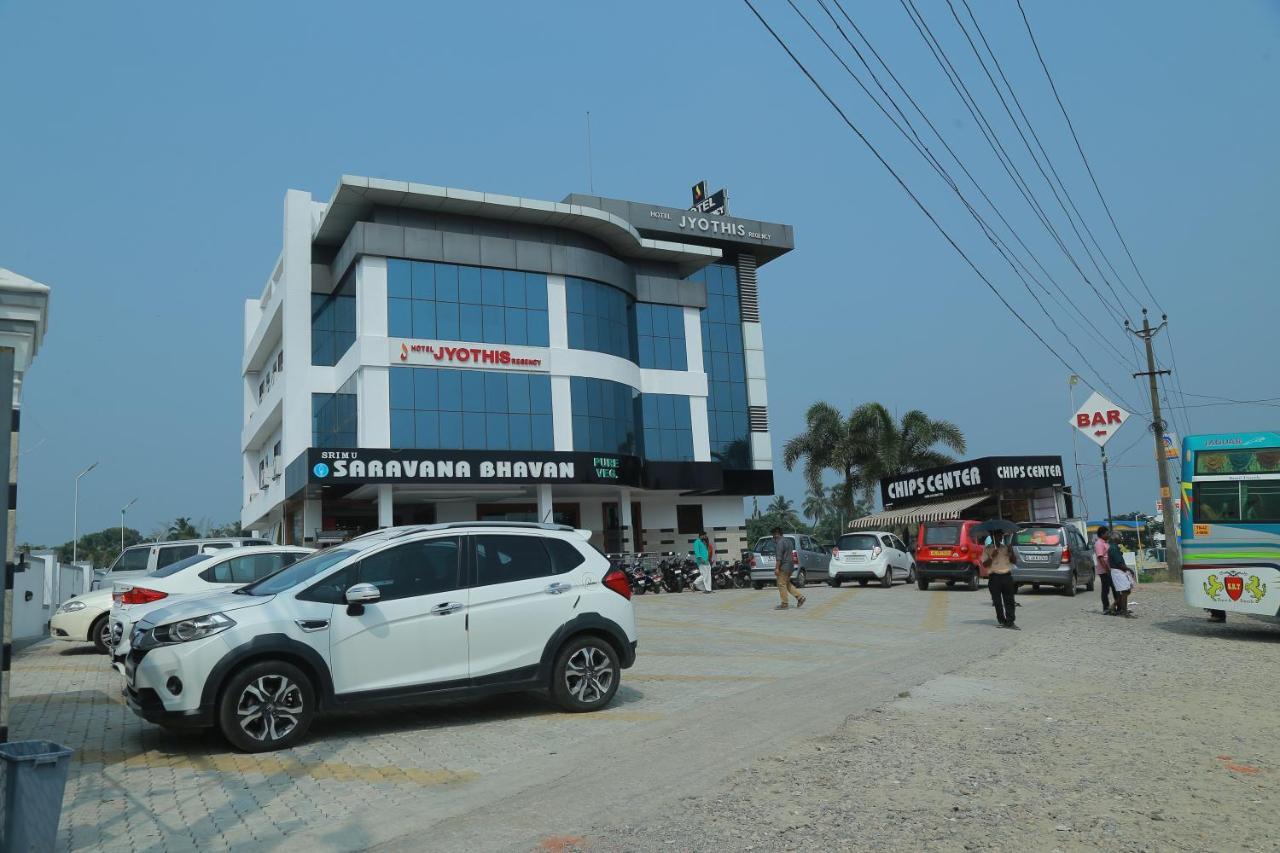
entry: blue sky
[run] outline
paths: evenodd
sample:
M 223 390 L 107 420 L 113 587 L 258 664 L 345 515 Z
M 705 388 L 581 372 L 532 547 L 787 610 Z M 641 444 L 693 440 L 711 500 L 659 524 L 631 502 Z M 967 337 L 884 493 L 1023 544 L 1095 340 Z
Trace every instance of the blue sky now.
M 734 213 L 795 225 L 798 249 L 761 272 L 774 445 L 798 431 L 807 404 L 821 398 L 843 407 L 875 399 L 900 412 L 917 407 L 960 424 L 974 454 L 1071 453 L 1066 371 L 1004 311 L 739 2 L 663 3 L 92 4 L 0 3 L 4 130 L 0 140 L 0 264 L 53 286 L 50 331 L 25 387 L 18 541 L 54 543 L 71 538 L 72 477 L 92 461 L 102 464 L 81 483 L 81 531 L 117 524 L 121 505 L 140 496 L 128 520 L 146 532 L 179 514 L 221 523 L 239 515 L 241 301 L 258 294 L 279 250 L 283 193 L 294 186 L 326 199 L 343 172 L 553 199 L 587 188 L 583 113 L 592 112 L 596 193 L 679 206 L 700 177 L 730 189 Z M 1249 399 L 1279 396 L 1274 322 L 1280 305 L 1279 168 L 1280 6 L 1273 2 L 1025 3 L 1104 192 L 1143 271 L 1172 320 L 1183 389 L 1188 393 Z M 899 4 L 844 4 L 1061 285 L 1126 353 L 1121 333 L 1012 189 Z M 950 195 L 805 31 L 785 3 L 761 0 L 763 10 L 1002 291 L 1075 367 L 1083 368 Z M 973 4 L 986 33 L 1075 201 L 1127 281 L 1137 287 L 1084 175 L 1011 2 Z M 1158 490 L 1137 417 L 1116 437 L 1115 509 L 1151 509 Z M 1019 144 L 942 1 L 918 5 L 1008 144 Z M 1211 407 L 1186 410 L 1197 432 L 1276 427 L 1275 407 Z M 1139 388 L 1068 316 L 1062 326 L 1122 397 L 1138 404 Z M 799 475 L 782 473 L 779 490 L 801 498 Z M 1100 480 L 1091 478 L 1085 492 L 1100 507 Z

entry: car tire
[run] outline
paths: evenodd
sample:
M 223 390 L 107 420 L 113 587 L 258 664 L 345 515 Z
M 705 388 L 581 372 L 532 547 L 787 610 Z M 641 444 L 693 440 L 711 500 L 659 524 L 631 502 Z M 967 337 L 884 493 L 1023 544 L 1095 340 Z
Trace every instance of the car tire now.
M 89 637 L 93 644 L 96 652 L 100 654 L 109 655 L 111 650 L 110 639 L 110 626 L 109 613 L 104 613 L 93 622 L 89 630 Z
M 917 577 L 916 582 L 918 589 L 923 591 L 929 589 L 929 580 L 923 577 Z
M 794 586 L 797 588 L 805 588 L 807 581 L 807 577 L 805 572 L 802 568 L 796 575 L 793 581 Z
M 584 635 L 572 639 L 562 647 L 556 658 L 552 673 L 551 694 L 557 705 L 564 710 L 573 713 L 591 712 L 605 708 L 612 700 L 620 684 L 621 668 L 617 653 L 606 639 L 592 635 Z
M 830 578 L 828 581 L 829 586 L 833 588 L 837 588 L 841 587 L 842 583 L 841 579 L 837 578 Z
M 223 735 L 234 748 L 243 752 L 254 753 L 278 750 L 294 746 L 305 736 L 316 713 L 315 691 L 310 679 L 302 670 L 292 664 L 277 659 L 255 662 L 235 673 L 224 686 L 218 705 L 218 726 Z
M 915 564 L 913 563 L 909 568 L 907 577 L 905 583 L 909 585 L 914 582 L 915 582 L 917 573 Z
M 890 565 L 886 565 L 884 576 L 880 579 L 880 583 L 883 588 L 891 588 L 893 585 L 893 567 Z
M 1085 588 L 1087 592 L 1093 592 L 1095 588 L 1095 584 L 1096 572 L 1091 571 L 1089 575 L 1089 579 L 1086 584 Z
M 967 582 L 969 591 L 977 591 L 979 588 L 980 575 L 977 569 L 971 569 L 968 576 Z
M 1067 584 L 1061 589 L 1061 594 L 1068 597 L 1073 597 L 1077 595 L 1078 578 L 1073 573 Z
M 762 590 L 765 585 L 763 581 L 753 581 L 752 583 L 754 590 Z

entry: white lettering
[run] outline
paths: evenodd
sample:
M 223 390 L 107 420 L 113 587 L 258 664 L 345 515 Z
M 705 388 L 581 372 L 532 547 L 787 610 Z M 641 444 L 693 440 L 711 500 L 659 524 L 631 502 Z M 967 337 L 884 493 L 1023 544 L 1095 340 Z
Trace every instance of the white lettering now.
M 455 467 L 456 473 L 456 477 L 460 479 L 466 479 L 471 477 L 471 466 L 469 462 L 465 461 L 458 461 Z
M 529 467 L 524 461 L 516 461 L 513 466 L 513 478 L 518 479 L 527 479 L 529 475 Z
M 574 463 L 570 462 L 561 462 L 559 465 L 559 477 L 562 479 L 572 479 L 574 476 Z
M 502 461 L 497 463 L 496 464 L 496 477 L 510 479 L 512 475 L 512 462 Z
M 349 476 L 354 478 L 359 477 L 365 477 L 366 473 L 365 466 L 363 462 L 359 460 L 352 460 L 349 465 Z
M 454 476 L 454 463 L 451 461 L 441 461 L 437 463 L 437 477 L 442 479 L 445 478 L 450 478 Z
M 368 476 L 371 478 L 383 478 L 383 465 L 381 461 L 377 460 L 372 460 L 368 466 Z
M 347 476 L 347 462 L 342 460 L 335 460 L 333 463 L 333 473 L 335 477 L 343 477 Z
M 479 476 L 482 478 L 492 478 L 495 472 L 495 468 L 493 463 L 489 461 L 482 461 L 479 466 Z
M 392 460 L 386 463 L 385 470 L 385 476 L 388 478 L 403 478 L 400 461 Z

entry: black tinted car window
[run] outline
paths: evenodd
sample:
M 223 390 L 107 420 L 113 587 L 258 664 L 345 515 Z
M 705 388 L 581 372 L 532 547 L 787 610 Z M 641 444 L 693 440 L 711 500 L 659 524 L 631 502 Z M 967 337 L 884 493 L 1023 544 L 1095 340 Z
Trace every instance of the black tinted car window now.
M 578 549 L 568 542 L 557 538 L 546 538 L 545 543 L 550 553 L 555 573 L 560 574 L 570 571 L 585 562 L 585 557 Z
M 196 554 L 199 550 L 199 546 L 195 545 L 189 545 L 185 546 L 177 546 L 161 547 L 159 550 L 156 563 L 156 568 L 163 568 L 175 562 Z
M 358 583 L 371 583 L 379 589 L 383 601 L 440 593 L 458 589 L 459 583 L 458 540 L 455 536 L 417 541 L 392 547 L 365 558 L 358 565 Z
M 151 546 L 142 546 L 144 547 L 126 549 L 112 566 L 111 571 L 145 571 L 148 567 Z
M 170 564 L 164 568 L 156 571 L 151 574 L 152 577 L 163 578 L 177 573 L 191 566 L 202 563 L 213 558 L 214 555 L 208 554 L 197 554 Z
M 481 535 L 474 537 L 477 572 L 477 585 L 481 586 L 504 583 L 549 576 L 555 573 L 550 557 L 542 537 L 536 536 L 501 535 Z
M 200 577 L 210 583 L 229 584 L 246 584 L 265 578 L 281 569 L 286 564 L 283 554 L 246 554 L 226 560 L 202 572 Z

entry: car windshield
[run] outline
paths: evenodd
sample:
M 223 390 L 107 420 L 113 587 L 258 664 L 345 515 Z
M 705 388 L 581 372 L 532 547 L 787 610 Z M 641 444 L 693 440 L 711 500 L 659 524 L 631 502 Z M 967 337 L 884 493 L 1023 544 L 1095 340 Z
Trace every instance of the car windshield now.
M 299 561 L 288 567 L 257 582 L 236 590 L 236 594 L 263 596 L 275 595 L 307 581 L 329 568 L 359 552 L 356 548 L 334 548 L 319 552 Z
M 775 543 L 772 537 L 762 537 L 756 544 L 755 551 L 760 554 L 772 556 L 775 552 Z
M 196 554 L 163 567 L 151 573 L 149 577 L 162 578 L 167 577 L 177 573 L 188 567 L 204 562 L 213 558 L 215 554 Z
M 837 543 L 837 550 L 844 551 L 868 551 L 872 550 L 880 544 L 877 537 L 871 534 L 848 534 L 841 537 Z
M 948 525 L 933 525 L 925 527 L 924 545 L 959 545 L 962 526 L 953 524 Z
M 1063 535 L 1062 530 L 1058 528 L 1023 528 L 1016 533 L 1013 544 L 1018 545 L 1045 546 L 1056 546 L 1061 544 Z

